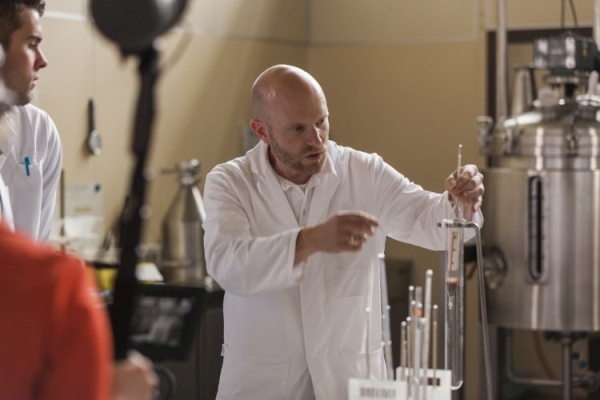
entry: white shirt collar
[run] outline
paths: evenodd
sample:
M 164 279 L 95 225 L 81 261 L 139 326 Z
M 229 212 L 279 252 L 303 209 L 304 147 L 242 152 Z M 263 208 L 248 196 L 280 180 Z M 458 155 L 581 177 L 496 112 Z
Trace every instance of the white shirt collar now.
M 305 185 L 300 185 L 292 182 L 281 176 L 274 171 L 277 178 L 283 190 L 285 191 L 292 187 L 296 187 L 297 186 L 306 189 L 316 186 L 320 182 L 323 175 L 329 173 L 333 172 L 333 167 L 331 162 L 329 162 L 329 157 L 327 154 L 327 158 L 323 169 L 319 172 L 312 175 Z

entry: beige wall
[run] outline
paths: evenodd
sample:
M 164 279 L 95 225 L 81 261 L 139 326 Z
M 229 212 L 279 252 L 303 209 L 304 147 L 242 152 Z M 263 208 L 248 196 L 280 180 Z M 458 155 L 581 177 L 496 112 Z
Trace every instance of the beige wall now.
M 172 167 L 182 159 L 197 158 L 202 164 L 202 177 L 216 164 L 243 154 L 242 127 L 249 119 L 249 89 L 255 77 L 270 64 L 284 62 L 306 67 L 306 5 L 302 2 L 286 3 L 270 0 L 247 2 L 215 1 L 192 1 L 180 29 L 165 35 L 162 45 L 161 58 L 168 65 L 161 76 L 157 90 L 157 114 L 152 152 L 148 164 L 157 170 Z M 50 1 L 43 21 L 44 35 L 43 49 L 49 61 L 49 66 L 42 74 L 37 97 L 39 105 L 51 114 L 61 133 L 64 145 L 66 182 L 98 181 L 103 184 L 106 221 L 106 229 L 110 228 L 118 218 L 128 186 L 132 161 L 129 150 L 133 111 L 138 90 L 137 59 L 121 61 L 116 48 L 97 33 L 86 18 L 85 2 Z M 149 185 L 148 201 L 153 210 L 153 216 L 148 223 L 145 242 L 159 242 L 160 221 L 177 189 L 176 177 L 160 175 Z M 83 147 L 87 131 L 86 108 L 89 97 L 96 99 L 97 127 L 103 138 L 103 150 L 100 156 L 88 156 Z M 174 64 L 170 63 L 178 53 L 183 48 L 182 57 Z
M 162 60 L 168 60 L 180 45 L 185 49 L 181 59 L 161 77 L 158 90 L 158 114 L 150 166 L 158 169 L 170 167 L 182 159 L 197 158 L 202 164 L 202 177 L 216 164 L 243 153 L 242 128 L 249 118 L 248 90 L 257 74 L 272 63 L 290 63 L 306 68 L 322 83 L 328 97 L 331 116 L 331 137 L 338 142 L 380 155 L 411 179 L 431 190 L 442 191 L 444 178 L 455 168 L 457 144 L 463 143 L 463 162 L 481 164 L 473 120 L 486 112 L 485 31 L 495 26 L 495 0 L 414 1 L 382 0 L 316 0 L 294 1 L 268 0 L 191 0 L 182 28 L 165 36 Z M 114 222 L 121 208 L 129 180 L 131 163 L 128 147 L 137 88 L 135 60 L 121 62 L 114 47 L 96 34 L 86 17 L 85 1 L 49 0 L 47 16 L 43 20 L 45 35 L 43 46 L 50 63 L 39 84 L 38 104 L 52 115 L 64 139 L 66 182 L 99 181 L 103 184 L 107 228 Z M 508 1 L 510 27 L 558 27 L 560 20 L 558 0 Z M 478 399 L 477 281 L 468 281 L 467 399 Z M 174 176 L 159 176 L 152 182 L 148 199 L 154 214 L 147 227 L 146 242 L 158 242 L 160 221 L 177 188 Z M 425 268 L 439 268 L 440 254 L 390 242 L 388 249 L 389 256 L 414 259 L 417 269 L 415 283 L 421 284 Z M 86 134 L 86 103 L 91 96 L 97 103 L 97 126 L 103 137 L 104 149 L 100 156 L 90 157 L 82 150 Z M 575 0 L 580 25 L 591 25 L 591 0 Z

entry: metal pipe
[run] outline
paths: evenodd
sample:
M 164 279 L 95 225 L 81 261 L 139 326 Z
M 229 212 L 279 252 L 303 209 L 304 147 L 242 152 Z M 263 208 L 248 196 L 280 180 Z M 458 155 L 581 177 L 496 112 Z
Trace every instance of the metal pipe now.
M 519 377 L 515 375 L 512 369 L 512 332 L 507 330 L 505 343 L 506 347 L 505 352 L 506 364 L 505 369 L 507 377 L 511 382 L 518 384 L 526 385 L 543 386 L 548 386 L 557 387 L 562 385 L 562 381 L 556 380 L 552 380 L 536 378 L 527 378 Z
M 571 361 L 571 357 L 572 339 L 568 334 L 563 336 L 562 340 L 563 352 L 563 400 L 572 400 L 572 387 L 571 376 L 572 372 Z
M 536 378 L 527 378 L 516 376 L 512 369 L 512 332 L 507 330 L 505 336 L 505 359 L 506 361 L 505 370 L 507 377 L 512 383 L 529 386 L 559 387 L 563 387 L 563 400 L 570 400 L 572 395 L 572 387 L 590 388 L 595 384 L 596 373 L 580 376 L 573 376 L 572 372 L 570 354 L 571 356 L 572 338 L 567 332 L 562 340 L 563 350 L 563 380 L 555 380 Z
M 503 117 L 506 117 L 508 108 L 507 99 L 507 38 L 506 15 L 506 0 L 498 0 L 497 19 L 496 42 L 496 121 Z
M 466 225 L 476 230 L 476 242 L 479 285 L 480 307 L 481 316 L 482 336 L 484 355 L 487 396 L 487 400 L 493 400 L 493 384 L 491 366 L 492 364 L 491 359 L 488 327 L 487 306 L 485 289 L 484 262 L 481 246 L 481 238 L 480 229 L 478 225 L 474 223 L 470 223 Z

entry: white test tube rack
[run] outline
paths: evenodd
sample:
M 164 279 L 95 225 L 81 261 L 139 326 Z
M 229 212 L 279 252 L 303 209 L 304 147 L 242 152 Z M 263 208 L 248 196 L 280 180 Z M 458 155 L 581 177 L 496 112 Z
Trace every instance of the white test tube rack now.
M 349 400 L 417 400 L 417 398 L 407 394 L 411 386 L 409 381 L 405 380 L 381 380 L 351 379 L 349 383 Z M 437 370 L 427 369 L 428 384 L 424 386 L 417 386 L 421 395 L 419 400 L 451 400 L 450 371 L 446 370 Z
M 405 336 L 407 343 L 401 343 L 402 349 L 408 349 L 406 358 L 401 357 L 407 364 L 396 369 L 397 380 L 349 379 L 349 400 L 450 400 L 452 391 L 451 380 L 451 371 L 446 369 L 414 368 L 415 359 L 422 359 L 414 354 L 419 347 L 416 339 L 409 339 L 414 327 L 408 327 L 409 323 L 414 324 L 415 320 L 425 320 L 418 311 L 416 314 L 412 304 L 411 305 L 410 313 L 412 317 L 407 318 Z M 487 322 L 486 302 L 483 269 L 478 267 L 479 276 L 480 308 L 482 320 L 482 334 L 486 382 L 487 400 L 493 400 L 491 368 L 491 360 Z M 481 238 L 479 226 L 473 222 L 459 223 L 452 221 L 444 221 L 438 225 L 444 227 L 451 227 L 470 228 L 476 231 L 477 260 L 481 264 L 483 258 L 481 248 Z M 431 345 L 436 346 L 435 334 L 438 328 L 434 326 L 431 338 Z M 438 323 L 434 305 L 433 325 Z M 412 303 L 417 304 L 417 295 Z M 434 348 L 434 360 L 437 352 Z M 370 365 L 368 359 L 366 365 Z
M 449 370 L 435 369 L 427 369 L 425 374 L 420 375 L 416 377 L 412 377 L 409 372 L 406 376 L 407 380 L 397 380 L 397 387 L 404 396 L 399 399 L 408 400 L 451 400 L 451 373 Z M 397 376 L 400 376 L 402 367 L 397 367 Z M 423 385 L 422 380 L 423 375 L 427 380 L 427 384 Z
M 437 331 L 437 306 L 433 306 L 433 318 L 429 309 L 431 302 L 431 284 L 432 272 L 427 270 L 425 294 L 425 299 L 423 299 L 422 289 L 412 287 L 408 294 L 411 298 L 410 315 L 402 325 L 402 365 L 396 369 L 396 381 L 387 372 L 388 380 L 365 379 L 349 379 L 349 400 L 451 400 L 451 371 L 445 370 L 428 368 L 429 345 L 433 347 L 433 362 L 436 363 L 437 343 L 435 335 Z M 386 284 L 385 269 L 379 256 L 381 270 L 380 283 Z M 386 364 L 391 362 L 390 352 L 386 352 Z M 386 304 L 382 304 L 382 311 L 390 307 Z M 432 341 L 430 340 L 431 328 L 433 327 Z M 384 338 L 384 346 L 390 345 Z M 421 317 L 425 314 L 430 317 L 429 319 Z M 371 365 L 368 359 L 366 365 Z M 423 300 L 425 304 L 425 309 L 423 309 Z M 367 376 L 371 376 L 369 371 Z

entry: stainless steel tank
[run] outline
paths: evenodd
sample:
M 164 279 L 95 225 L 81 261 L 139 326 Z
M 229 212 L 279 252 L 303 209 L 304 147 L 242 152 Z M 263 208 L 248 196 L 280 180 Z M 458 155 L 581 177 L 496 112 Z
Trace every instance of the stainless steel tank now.
M 524 329 L 566 331 L 600 331 L 600 124 L 599 120 L 600 98 L 594 93 L 596 81 L 587 89 L 590 74 L 568 75 L 547 76 L 546 84 L 535 101 L 520 107 L 520 113 L 500 121 L 492 128 L 490 121 L 479 120 L 482 151 L 488 158 L 488 166 L 484 172 L 486 191 L 483 208 L 485 222 L 482 230 L 488 302 L 489 321 L 498 326 Z
M 204 234 L 202 226 L 205 216 L 201 194 L 197 186 L 199 180 L 198 176 L 200 165 L 196 159 L 180 162 L 175 170 L 170 170 L 165 172 L 179 172 L 180 187 L 162 222 L 162 259 L 160 270 L 166 282 L 207 286 L 212 284 L 212 279 L 207 275 L 203 240 Z

